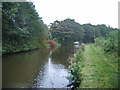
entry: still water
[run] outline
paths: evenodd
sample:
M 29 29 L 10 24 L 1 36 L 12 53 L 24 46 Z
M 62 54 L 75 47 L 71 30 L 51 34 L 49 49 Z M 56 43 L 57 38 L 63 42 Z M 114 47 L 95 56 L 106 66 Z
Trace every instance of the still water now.
M 73 55 L 74 51 L 73 46 L 63 46 L 65 47 L 60 47 L 56 49 L 56 48 L 45 49 L 41 49 L 30 52 L 22 53 L 13 54 L 5 55 L 2 56 L 3 74 L 2 79 L 2 87 L 5 88 L 65 88 L 66 86 L 69 82 L 67 78 L 66 78 L 68 75 L 68 62 L 67 60 L 69 56 Z

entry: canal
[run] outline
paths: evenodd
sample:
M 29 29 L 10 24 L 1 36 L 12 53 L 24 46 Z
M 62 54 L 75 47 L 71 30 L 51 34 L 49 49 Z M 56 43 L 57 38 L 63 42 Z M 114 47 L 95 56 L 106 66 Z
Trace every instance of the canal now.
M 57 48 L 41 49 L 35 50 L 30 52 L 20 53 L 4 55 L 2 57 L 2 87 L 5 88 L 66 88 L 66 85 L 69 84 L 69 80 L 65 77 L 67 77 L 69 73 L 68 72 L 68 63 L 67 58 L 68 60 L 69 56 L 73 55 L 74 51 L 74 47 L 72 46 L 64 46 Z

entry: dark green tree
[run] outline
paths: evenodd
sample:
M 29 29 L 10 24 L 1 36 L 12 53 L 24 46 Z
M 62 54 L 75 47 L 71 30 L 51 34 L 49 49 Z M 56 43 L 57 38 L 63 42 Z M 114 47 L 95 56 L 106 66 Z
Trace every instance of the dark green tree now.
M 66 19 L 62 21 L 54 21 L 56 22 L 52 23 L 51 28 L 51 33 L 54 39 L 55 37 L 57 39 L 59 43 L 64 44 L 70 43 L 69 44 L 74 42 L 75 41 L 83 42 L 82 41 L 84 33 L 84 31 L 82 27 L 81 27 L 79 23 L 76 22 L 72 19 Z
M 89 43 L 94 42 L 95 34 L 95 27 L 93 25 L 89 24 L 83 24 L 82 26 L 84 30 L 84 35 L 85 33 L 83 41 L 85 43 Z
M 38 48 L 40 44 L 41 44 L 43 40 L 47 38 L 47 28 L 45 24 L 44 24 L 42 20 L 39 16 L 35 9 L 35 7 L 32 2 L 4 2 L 2 6 L 2 25 L 3 47 L 3 53 L 12 52 L 24 51 L 33 49 Z M 38 43 L 39 42 L 41 43 Z

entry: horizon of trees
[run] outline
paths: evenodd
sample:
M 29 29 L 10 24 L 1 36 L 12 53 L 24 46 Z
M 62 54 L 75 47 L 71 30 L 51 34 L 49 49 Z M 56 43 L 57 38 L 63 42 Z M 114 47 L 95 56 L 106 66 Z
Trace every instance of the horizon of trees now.
M 41 17 L 40 17 L 35 9 L 35 5 L 31 2 L 6 2 L 2 3 L 2 42 L 3 40 L 2 47 L 2 53 L 17 52 L 21 51 L 25 51 L 34 49 L 39 48 L 43 46 L 43 41 L 48 39 L 49 40 L 53 40 L 61 44 L 62 45 L 73 44 L 73 42 L 78 41 L 81 43 L 94 43 L 97 37 L 98 38 L 103 37 L 106 39 L 108 39 L 110 33 L 116 31 L 120 30 L 119 29 L 110 27 L 111 26 L 107 26 L 104 24 L 93 25 L 89 23 L 87 24 L 80 24 L 73 19 L 68 18 L 64 20 L 60 21 L 57 20 L 50 24 L 52 25 L 49 26 L 45 25 Z M 112 34 L 115 35 L 117 34 Z
M 104 24 L 93 25 L 89 23 L 87 24 L 82 24 L 82 25 L 74 21 L 76 20 L 72 19 L 69 18 L 62 21 L 59 21 L 57 20 L 52 23 L 51 22 L 50 29 L 51 30 L 49 30 L 51 34 L 52 38 L 56 38 L 59 43 L 64 44 L 72 42 L 73 43 L 75 41 L 79 41 L 81 43 L 93 43 L 95 39 L 95 38 L 100 37 L 107 37 L 108 35 L 111 31 L 115 31 L 119 29 L 110 27 L 108 27 Z

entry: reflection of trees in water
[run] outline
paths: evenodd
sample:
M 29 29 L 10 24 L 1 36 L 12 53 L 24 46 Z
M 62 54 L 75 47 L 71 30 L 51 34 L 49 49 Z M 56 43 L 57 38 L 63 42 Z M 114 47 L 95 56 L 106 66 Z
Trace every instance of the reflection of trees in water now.
M 19 88 L 21 84 L 22 87 L 26 87 L 27 85 L 29 88 L 29 85 L 37 75 L 40 70 L 40 68 L 42 68 L 45 63 L 46 62 L 47 62 L 48 53 L 47 50 L 43 50 L 39 49 L 41 50 L 37 50 L 30 52 L 15 54 L 7 55 L 3 56 L 3 87 L 14 87 Z M 14 83 L 16 84 L 13 84 Z
M 51 58 L 52 56 L 52 59 L 53 63 L 57 63 L 65 65 L 65 66 L 68 65 L 67 58 L 68 60 L 69 56 L 73 55 L 74 51 L 74 49 L 73 45 L 66 45 L 68 46 L 63 46 L 59 47 L 56 51 L 53 52 Z
M 48 49 L 48 52 L 53 52 L 58 48 L 56 47 L 52 47 Z

